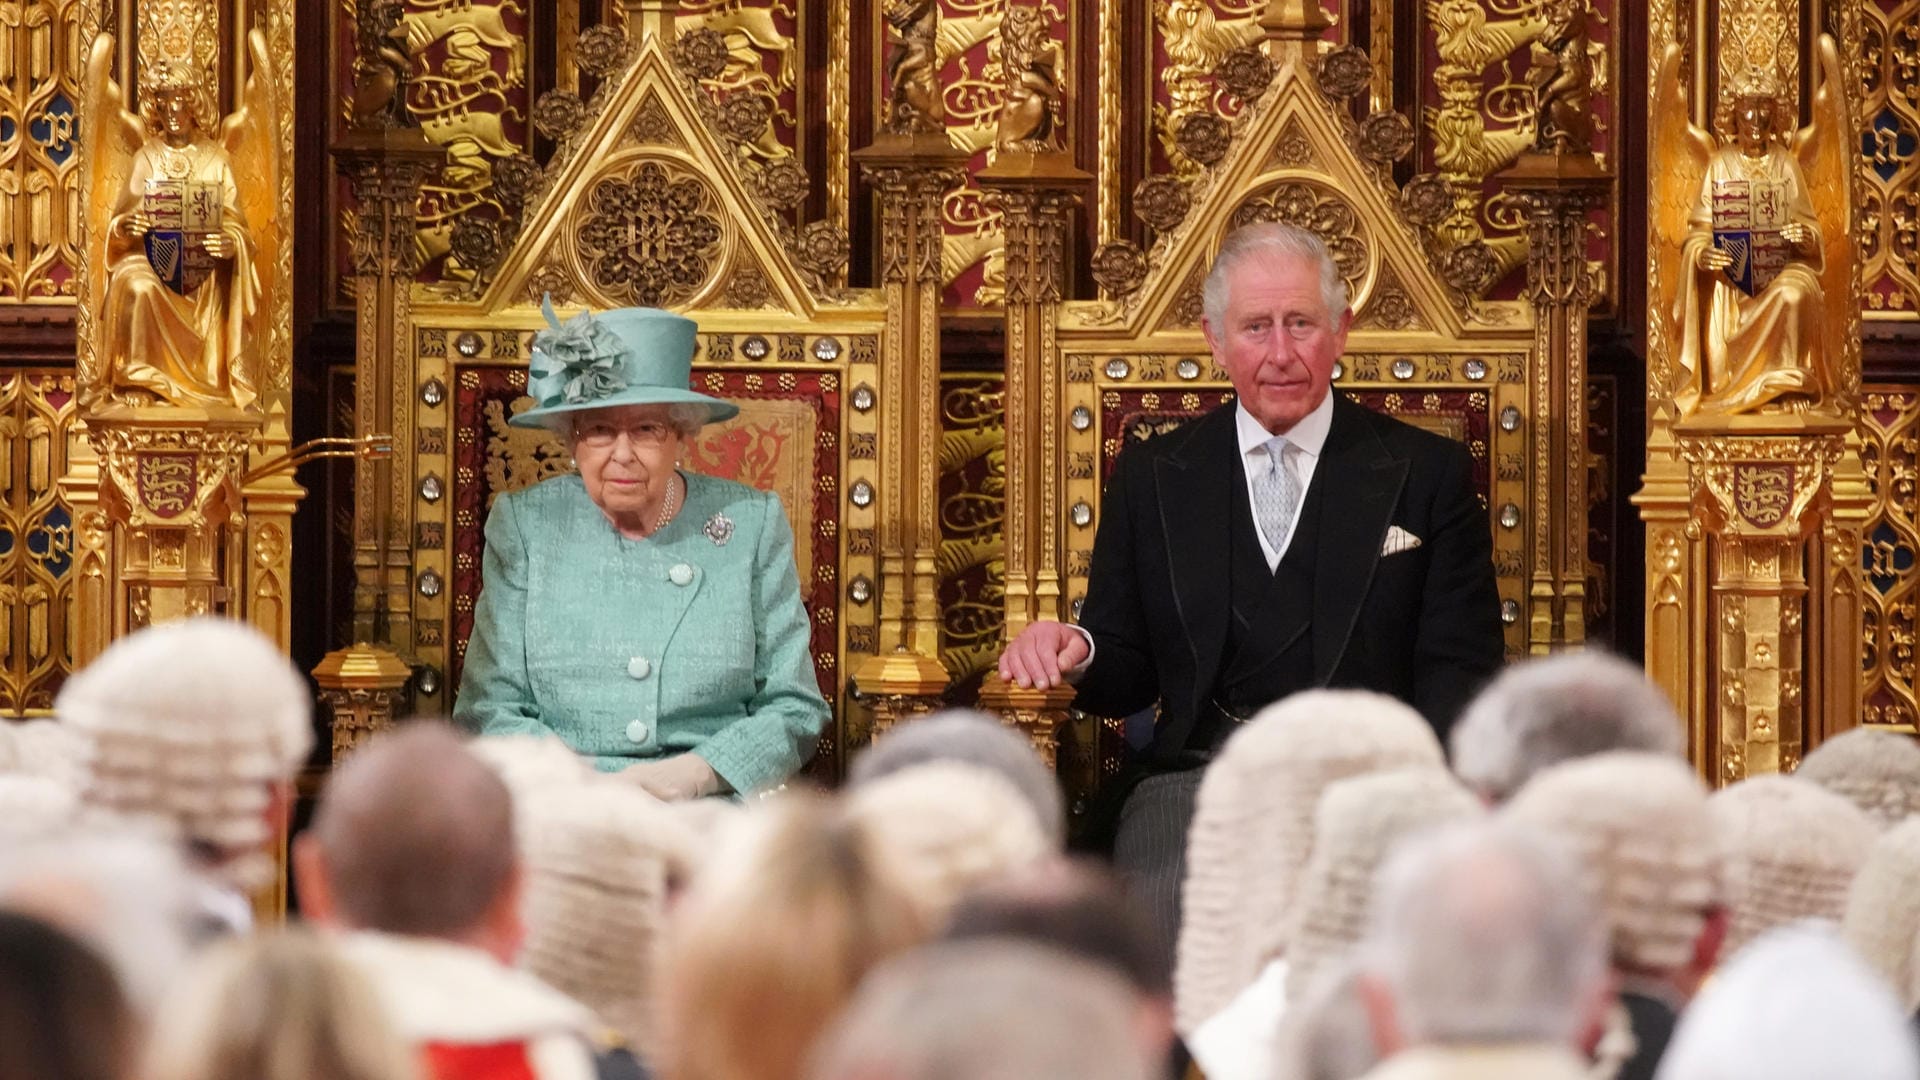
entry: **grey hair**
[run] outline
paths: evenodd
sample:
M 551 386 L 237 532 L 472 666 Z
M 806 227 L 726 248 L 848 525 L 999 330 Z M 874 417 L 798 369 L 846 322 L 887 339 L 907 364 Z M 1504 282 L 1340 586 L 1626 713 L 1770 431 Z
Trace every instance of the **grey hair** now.
M 706 406 L 692 402 L 675 402 L 667 405 L 667 422 L 684 438 L 693 438 L 709 421 L 713 412 Z M 580 418 L 597 410 L 582 410 L 576 413 L 564 414 L 560 419 L 560 434 L 570 442 L 574 434 Z
M 1835 936 L 1806 924 L 1769 933 L 1724 965 L 1685 1012 L 1659 1065 L 1658 1080 L 1822 1080 L 1830 1076 L 1852 1080 L 1909 1080 L 1920 1073 L 1920 1059 L 1906 1017 L 1888 988 Z
M 1406 843 L 1385 865 L 1377 881 L 1369 934 L 1360 954 L 1363 973 L 1379 980 L 1390 994 L 1401 1029 L 1412 1044 L 1447 1044 L 1549 1042 L 1570 1046 L 1606 984 L 1607 958 L 1605 926 L 1572 858 L 1546 840 L 1510 823 L 1488 822 L 1447 828 Z
M 897 1080 L 991 1080 L 1002 1077 L 1047 1077 L 1056 1080 L 1146 1080 L 1158 1072 L 1134 1026 L 1136 999 L 1120 977 L 1091 963 L 1048 948 L 1007 941 L 971 941 L 928 946 L 895 956 L 869 975 L 835 1025 L 817 1044 L 807 1076 L 812 1080 L 838 1080 L 882 1076 Z
M 988 714 L 966 708 L 939 711 L 889 730 L 854 760 L 849 781 L 853 789 L 915 765 L 937 761 L 954 761 L 978 766 L 998 774 L 1012 784 L 1031 806 L 1043 830 L 1058 844 L 1064 842 L 1066 825 L 1063 795 L 1056 777 L 1025 739 Z
M 1319 272 L 1322 298 L 1329 318 L 1336 318 L 1349 307 L 1350 299 L 1346 284 L 1323 241 L 1310 230 L 1286 222 L 1258 222 L 1237 228 L 1224 239 L 1203 286 L 1203 316 L 1215 333 L 1221 332 L 1229 299 L 1230 279 L 1243 263 L 1253 258 L 1289 258 L 1314 264 Z
M 1449 740 L 1454 771 L 1468 786 L 1494 801 L 1506 801 L 1539 771 L 1561 762 L 1616 750 L 1640 751 L 1679 758 L 1684 752 L 1684 726 L 1668 699 L 1632 663 L 1598 650 L 1585 650 L 1518 664 L 1504 671 L 1474 699 L 1452 730 Z

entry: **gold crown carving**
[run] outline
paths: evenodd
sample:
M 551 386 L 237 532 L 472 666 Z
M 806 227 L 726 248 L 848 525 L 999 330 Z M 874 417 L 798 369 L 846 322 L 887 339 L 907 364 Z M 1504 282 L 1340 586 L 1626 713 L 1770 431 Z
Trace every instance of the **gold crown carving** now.
M 211 92 L 217 84 L 215 75 L 219 45 L 217 11 L 209 0 L 147 0 L 139 5 L 137 45 L 139 84 L 143 94 L 162 89 L 188 88 Z
M 1736 100 L 1760 98 L 1777 101 L 1783 98 L 1783 86 L 1777 71 L 1770 67 L 1757 64 L 1749 64 L 1733 81 L 1730 97 Z

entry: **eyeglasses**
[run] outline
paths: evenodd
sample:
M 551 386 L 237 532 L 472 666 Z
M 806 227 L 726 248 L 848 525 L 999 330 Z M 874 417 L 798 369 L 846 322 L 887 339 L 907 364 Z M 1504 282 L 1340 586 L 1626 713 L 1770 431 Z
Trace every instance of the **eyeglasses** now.
M 576 428 L 574 434 L 579 443 L 593 449 L 607 449 L 613 447 L 622 435 L 626 436 L 630 445 L 642 448 L 658 448 L 669 442 L 678 432 L 671 424 L 655 421 L 644 421 L 624 426 L 603 422 L 590 423 Z

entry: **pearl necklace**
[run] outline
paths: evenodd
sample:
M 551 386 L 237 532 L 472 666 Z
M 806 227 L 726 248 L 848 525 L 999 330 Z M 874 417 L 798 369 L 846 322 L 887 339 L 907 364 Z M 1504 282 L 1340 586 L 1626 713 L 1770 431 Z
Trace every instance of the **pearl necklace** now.
M 672 518 L 677 509 L 676 489 L 675 480 L 678 476 L 677 472 L 669 476 L 668 490 L 664 496 L 661 509 L 654 526 L 653 533 L 659 532 Z

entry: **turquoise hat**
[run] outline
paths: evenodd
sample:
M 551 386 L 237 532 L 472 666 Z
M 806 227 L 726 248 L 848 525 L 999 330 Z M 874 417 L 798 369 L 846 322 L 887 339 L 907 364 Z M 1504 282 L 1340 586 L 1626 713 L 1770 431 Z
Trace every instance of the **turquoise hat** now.
M 738 406 L 690 389 L 697 325 L 685 317 L 655 308 L 624 308 L 597 314 L 586 310 L 561 324 L 548 297 L 543 297 L 542 310 L 550 328 L 533 334 L 527 388 L 536 405 L 510 418 L 511 426 L 560 430 L 566 417 L 586 410 L 633 405 L 693 404 L 706 408 L 708 424 L 737 416 Z

